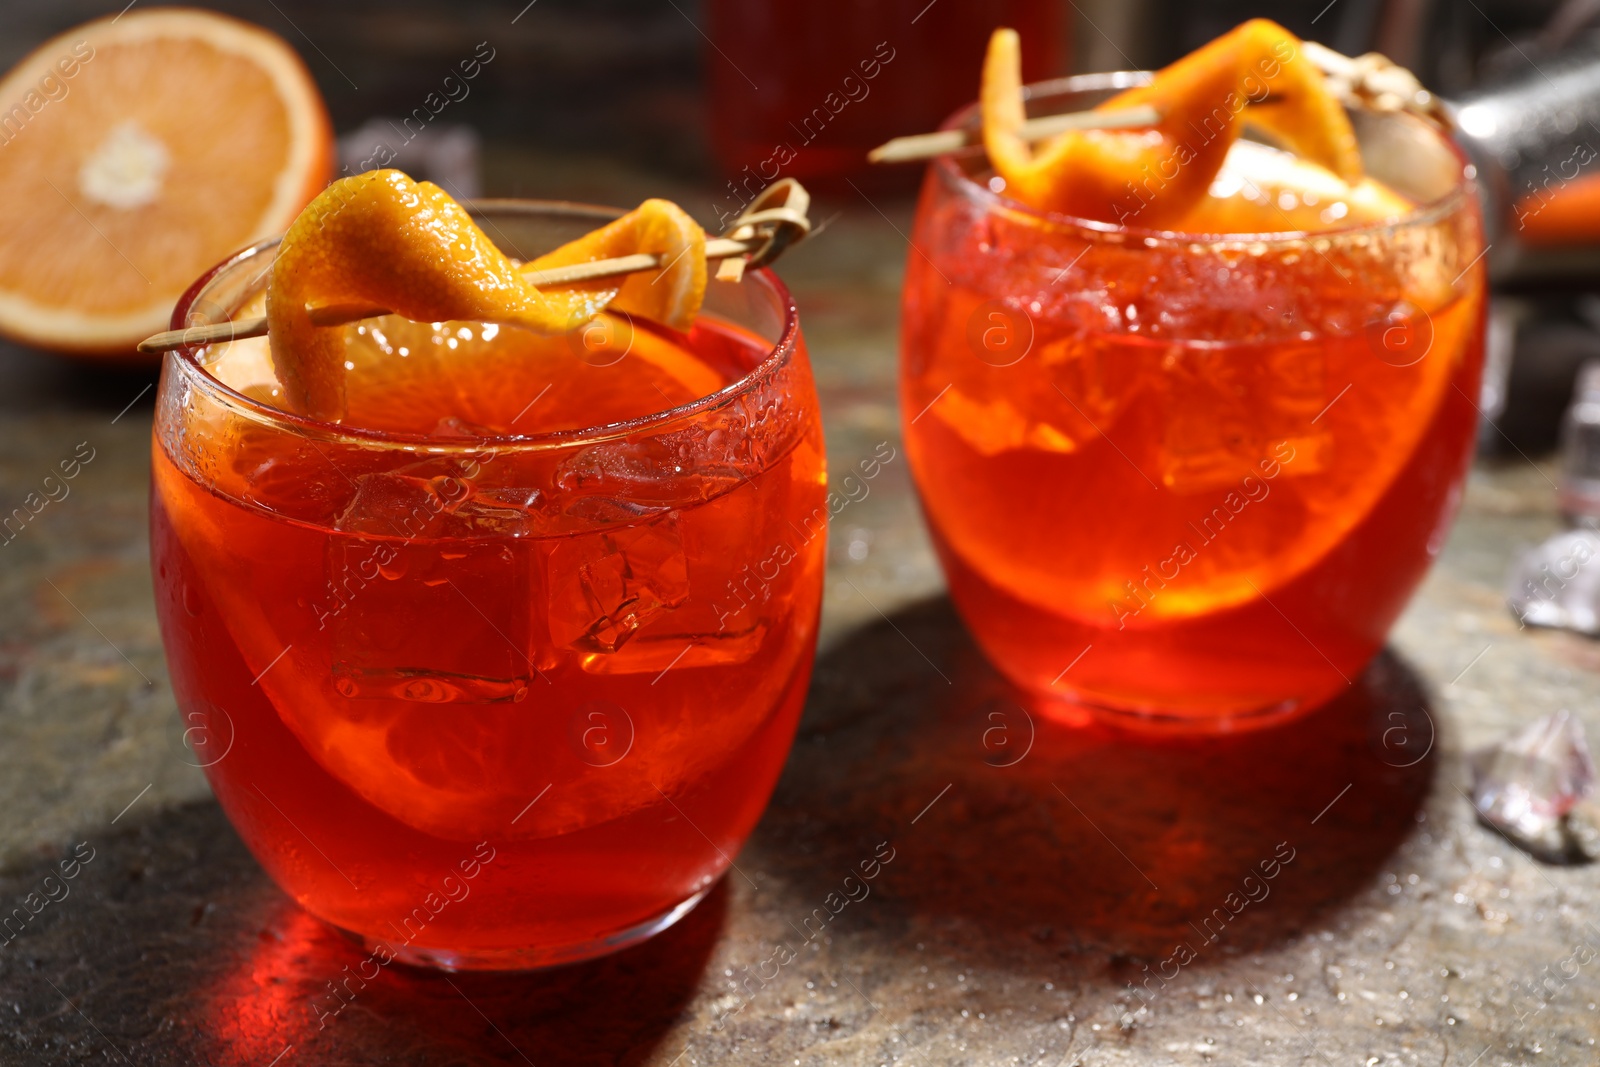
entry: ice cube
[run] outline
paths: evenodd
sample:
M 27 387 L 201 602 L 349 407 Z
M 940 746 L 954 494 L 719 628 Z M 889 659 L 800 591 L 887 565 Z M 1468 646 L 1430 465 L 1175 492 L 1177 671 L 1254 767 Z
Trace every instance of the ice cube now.
M 608 529 L 567 538 L 550 553 L 547 569 L 550 595 L 549 630 L 554 644 L 580 652 L 615 653 L 642 627 L 685 602 L 689 592 L 688 572 L 675 512 L 664 517 L 644 525 Z
M 1276 340 L 1264 347 L 1255 345 L 1209 346 L 1182 344 L 1172 346 L 1161 379 L 1166 397 L 1163 446 L 1160 453 L 1160 475 L 1165 485 L 1179 492 L 1209 490 L 1236 484 L 1242 476 L 1256 473 L 1257 463 L 1271 456 L 1278 442 L 1289 442 L 1298 460 L 1293 473 L 1302 474 L 1322 468 L 1325 435 L 1314 428 L 1309 434 L 1306 429 L 1327 403 L 1323 352 L 1314 344 L 1287 344 Z
M 500 487 L 486 490 L 471 488 L 450 513 L 450 520 L 454 527 L 476 536 L 490 535 L 514 537 L 533 537 L 550 535 L 558 519 L 546 506 L 548 498 L 540 489 L 528 487 Z
M 761 470 L 770 451 L 783 451 L 789 443 L 787 435 L 752 432 L 752 418 L 740 411 L 720 413 L 716 421 L 690 428 L 622 441 L 609 441 L 586 448 L 562 461 L 554 481 L 568 501 L 567 513 L 587 519 L 595 508 L 623 506 L 639 514 L 689 506 L 709 500 L 745 482 Z
M 1521 621 L 1530 625 L 1564 628 L 1591 635 L 1600 634 L 1600 565 L 1594 565 L 1600 554 L 1600 535 L 1591 529 L 1579 528 L 1558 534 L 1518 557 L 1509 573 L 1506 593 L 1508 604 Z
M 959 388 L 951 387 L 929 409 L 982 456 L 993 456 L 1008 451 L 1027 449 L 1065 453 L 1076 451 L 1080 443 L 1071 432 L 1052 422 L 1032 420 L 1009 400 L 998 396 L 986 401 L 972 398 Z M 1083 424 L 1078 434 L 1086 440 L 1096 435 L 1094 429 Z
M 362 475 L 355 478 L 356 491 L 335 520 L 335 529 L 364 535 L 393 536 L 411 540 L 448 537 L 470 538 L 488 535 L 526 537 L 549 535 L 559 519 L 549 508 L 547 495 L 536 487 L 498 486 L 481 489 L 464 475 L 443 470 L 437 462 L 429 461 L 401 471 Z
M 1474 777 L 1473 802 L 1480 819 L 1538 858 L 1562 863 L 1578 857 L 1583 851 L 1566 822 L 1571 811 L 1594 790 L 1595 770 L 1580 721 L 1565 710 L 1543 717 L 1509 739 L 1476 754 L 1473 760 Z
M 531 580 L 527 546 L 501 541 L 416 542 L 336 536 L 328 544 L 326 594 L 316 606 L 318 629 L 327 633 L 333 690 L 348 700 L 394 700 L 421 703 L 491 703 L 520 700 L 535 672 L 530 658 Z
M 449 524 L 448 517 L 471 492 L 465 480 L 442 474 L 426 477 L 394 472 L 362 474 L 354 479 L 356 491 L 334 521 L 334 528 L 345 532 L 412 539 L 443 536 Z
M 761 650 L 767 631 L 765 623 L 757 622 L 740 631 L 703 634 L 662 634 L 636 640 L 611 653 L 591 653 L 580 658 L 580 666 L 587 673 L 605 675 L 640 674 L 660 675 L 669 670 L 681 670 L 712 666 L 728 666 L 747 662 Z

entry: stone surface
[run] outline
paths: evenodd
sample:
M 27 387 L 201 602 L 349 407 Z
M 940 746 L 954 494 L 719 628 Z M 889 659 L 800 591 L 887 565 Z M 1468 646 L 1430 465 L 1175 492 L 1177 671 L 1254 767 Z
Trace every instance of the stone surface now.
M 14 508 L 85 441 L 95 451 L 62 500 L 46 505 L 0 553 L 0 902 L 13 908 L 82 843 L 79 876 L 0 950 L 0 1063 L 415 1064 L 1086 1064 L 1591 1064 L 1597 1061 L 1600 867 L 1543 867 L 1474 821 L 1465 754 L 1563 706 L 1596 727 L 1600 645 L 1572 634 L 1520 629 L 1501 595 L 1510 553 L 1558 529 L 1550 467 L 1515 461 L 1474 471 L 1461 520 L 1386 652 L 1342 699 L 1297 723 L 1240 737 L 1162 744 L 1028 720 L 967 638 L 944 597 L 901 452 L 834 521 L 822 651 L 793 756 L 766 816 L 730 874 L 698 909 L 655 941 L 596 963 L 531 977 L 448 976 L 391 967 L 323 1027 L 312 1003 L 361 953 L 298 909 L 258 869 L 215 806 L 181 739 L 154 620 L 144 523 L 151 399 L 148 377 L 77 367 L 7 347 L 0 350 L 0 511 Z M 899 449 L 894 386 L 895 320 L 909 204 L 820 197 L 826 231 L 785 258 L 818 368 L 835 480 L 886 440 Z M 523 191 L 629 204 L 647 193 L 676 196 L 703 217 L 714 217 L 714 193 L 566 160 L 523 183 Z M 875 854 L 892 855 L 864 898 L 831 912 L 849 869 Z

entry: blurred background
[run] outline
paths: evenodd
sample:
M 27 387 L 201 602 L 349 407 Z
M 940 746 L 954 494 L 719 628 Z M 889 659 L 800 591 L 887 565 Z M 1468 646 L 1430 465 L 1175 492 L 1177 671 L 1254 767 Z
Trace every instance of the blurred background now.
M 1585 30 L 1600 11 L 1600 3 L 1578 0 L 1325 0 L 1293 5 L 1233 0 L 822 0 L 786 4 L 744 0 L 462 0 L 348 0 L 336 4 L 303 0 L 236 0 L 197 4 L 272 28 L 299 50 L 325 94 L 340 134 L 349 134 L 374 116 L 405 116 L 483 41 L 496 55 L 465 99 L 450 105 L 449 121 L 475 127 L 485 138 L 485 182 L 490 194 L 519 192 L 519 166 L 530 153 L 577 153 L 638 164 L 715 184 L 737 173 L 729 144 L 755 132 L 749 121 L 767 118 L 775 130 L 802 119 L 883 40 L 894 52 L 865 99 L 853 101 L 818 143 L 838 147 L 852 133 L 915 132 L 913 118 L 930 122 L 975 96 L 977 66 L 989 29 L 1006 23 L 1024 30 L 1029 77 L 1163 65 L 1253 15 L 1274 18 L 1298 34 L 1353 54 L 1376 49 L 1416 71 L 1424 83 L 1449 96 L 1519 68 Z M 9 0 L 0 19 L 0 64 L 9 67 L 45 38 L 117 8 L 94 0 Z
M 921 168 L 868 169 L 862 154 L 889 136 L 926 130 L 975 95 L 980 58 L 989 29 L 1005 23 L 1023 30 L 1027 78 L 1164 64 L 1250 16 L 1265 15 L 1350 55 L 1376 49 L 1416 71 L 1424 83 L 1452 100 L 1534 77 L 1563 52 L 1590 49 L 1600 18 L 1600 0 L 1320 0 L 1293 6 L 1241 0 L 814 0 L 802 4 L 748 0 L 345 0 L 232 0 L 204 5 L 272 29 L 298 50 L 326 96 L 341 142 L 341 165 L 356 172 L 393 149 L 394 164 L 470 195 L 558 197 L 626 205 L 647 194 L 673 197 L 716 231 L 763 185 L 781 175 L 801 178 L 818 197 L 813 220 L 881 215 L 904 231 Z M 1567 251 L 1555 267 L 1531 273 L 1503 270 L 1503 246 L 1494 256 L 1498 289 L 1484 407 L 1504 432 L 1486 431 L 1486 451 L 1550 452 L 1580 364 L 1600 354 L 1600 307 L 1590 295 L 1598 277 L 1589 248 Z M 116 8 L 89 0 L 9 0 L 0 16 L 0 64 L 12 65 L 43 39 Z M 444 100 L 442 80 L 474 56 L 482 63 L 478 76 Z
M 905 121 L 946 112 L 975 96 L 977 65 L 990 28 L 1006 23 L 1026 30 L 1031 77 L 1162 65 L 1252 16 L 1274 17 L 1296 33 L 1352 54 L 1379 49 L 1444 94 L 1459 93 L 1555 48 L 1600 14 L 1600 3 L 1556 0 L 1324 0 L 1292 5 L 1230 0 L 819 0 L 777 4 L 756 0 L 537 0 L 530 4 L 485 0 L 236 0 L 197 4 L 272 28 L 299 50 L 325 94 L 341 135 L 377 116 L 407 115 L 479 42 L 488 41 L 496 56 L 447 118 L 479 129 L 486 141 L 486 189 L 493 194 L 517 192 L 518 161 L 530 153 L 559 151 L 627 161 L 718 184 L 731 176 L 716 160 L 713 120 L 788 104 L 797 122 L 884 40 L 895 52 L 866 99 L 850 103 L 851 131 L 916 132 Z M 0 17 L 0 63 L 8 68 L 44 39 L 90 19 L 115 13 L 117 5 L 89 0 L 8 0 Z M 799 96 L 815 86 L 817 99 Z

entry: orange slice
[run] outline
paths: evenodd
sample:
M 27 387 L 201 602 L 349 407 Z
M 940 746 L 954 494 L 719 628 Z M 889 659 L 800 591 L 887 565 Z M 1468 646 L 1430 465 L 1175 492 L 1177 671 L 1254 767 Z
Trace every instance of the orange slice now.
M 456 201 L 432 183 L 417 183 L 399 171 L 382 169 L 334 182 L 302 213 L 284 237 L 269 278 L 267 309 L 273 363 L 290 407 L 313 417 L 334 420 L 345 416 L 346 335 L 340 328 L 313 326 L 307 306 L 362 305 L 386 307 L 402 317 L 420 322 L 485 321 L 521 327 L 542 334 L 567 333 L 590 321 L 608 306 L 686 330 L 698 312 L 707 286 L 703 230 L 674 203 L 649 199 L 634 211 L 528 264 L 535 271 L 640 252 L 663 255 L 662 269 L 543 291 L 524 280 L 517 266 L 493 244 Z
M 981 99 L 984 141 L 993 167 L 1007 183 L 1007 194 L 1035 208 L 1145 228 L 1171 228 L 1204 199 L 1247 117 L 1306 161 L 1320 165 L 1346 183 L 1360 182 L 1362 170 L 1358 146 L 1347 115 L 1294 35 L 1270 20 L 1254 18 L 1158 72 L 1149 84 L 1121 92 L 1099 106 L 1101 110 L 1151 105 L 1161 113 L 1161 122 L 1149 129 L 1066 131 L 1034 150 L 1019 133 L 1025 117 L 1020 79 L 1019 41 L 1014 30 L 997 29 L 991 39 L 984 66 Z
M 1188 234 L 1260 234 L 1296 231 L 1315 232 L 1397 218 L 1413 210 L 1415 203 L 1369 176 L 1351 184 L 1319 165 L 1254 141 L 1240 140 L 1233 145 L 1207 196 L 1178 219 L 1174 227 Z
M 190 9 L 155 9 L 89 23 L 41 45 L 0 82 L 0 158 L 0 332 L 23 342 L 67 352 L 134 357 L 132 345 L 165 327 L 174 302 L 195 278 L 232 251 L 283 230 L 330 176 L 332 153 L 331 125 L 315 85 L 294 51 L 274 34 L 235 19 Z

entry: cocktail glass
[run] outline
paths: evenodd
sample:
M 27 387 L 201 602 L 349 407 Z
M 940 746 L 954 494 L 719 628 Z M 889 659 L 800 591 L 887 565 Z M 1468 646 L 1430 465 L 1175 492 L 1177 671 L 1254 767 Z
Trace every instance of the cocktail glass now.
M 1460 496 L 1474 437 L 1484 314 L 1483 240 L 1472 169 L 1443 132 L 1411 114 L 1351 111 L 1368 173 L 1420 205 L 1395 223 L 1341 226 L 1331 205 L 1321 232 L 1210 236 L 1140 230 L 1136 213 L 1121 226 L 1038 212 L 1007 198 L 979 150 L 929 166 L 914 228 L 903 301 L 901 397 L 909 459 L 955 604 L 981 648 L 1006 676 L 1069 719 L 1097 715 L 1149 727 L 1209 731 L 1259 724 L 1318 705 L 1348 685 L 1372 657 L 1443 542 Z M 1113 74 L 1064 79 L 1030 87 L 1030 114 L 1078 111 L 1149 75 Z M 949 124 L 974 122 L 971 108 Z
M 392 432 L 310 421 L 274 407 L 265 339 L 174 351 L 163 366 L 153 444 L 152 557 L 171 678 L 191 743 L 227 816 L 270 876 L 310 912 L 367 943 L 379 964 L 392 959 L 447 968 L 526 969 L 601 955 L 662 930 L 696 903 L 724 871 L 761 814 L 791 743 L 814 655 L 825 546 L 824 457 L 815 391 L 792 299 L 766 270 L 711 285 L 703 314 L 689 336 L 609 317 L 544 347 L 555 389 L 518 394 L 464 360 L 453 383 L 473 410 L 537 411 L 545 432 L 521 434 L 445 418 L 433 432 Z M 527 259 L 609 221 L 612 210 L 494 201 L 474 213 L 507 253 Z M 199 280 L 174 311 L 175 328 L 225 320 L 259 308 L 274 241 L 236 255 Z M 614 400 L 628 361 L 649 358 L 721 387 L 626 421 L 594 425 L 591 406 Z M 481 324 L 417 324 L 390 317 L 347 328 L 350 345 L 401 344 L 381 366 L 398 369 L 412 344 L 487 353 L 517 331 Z

